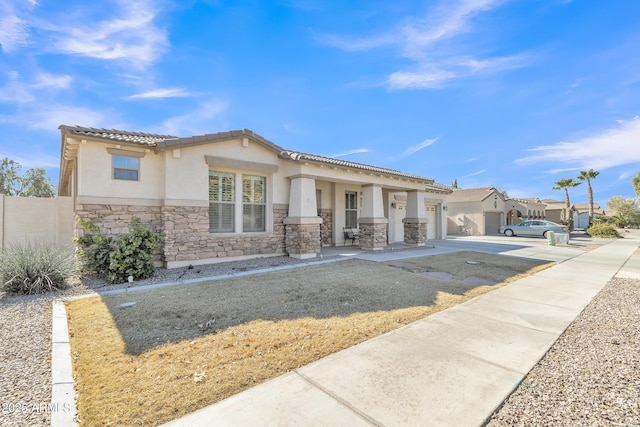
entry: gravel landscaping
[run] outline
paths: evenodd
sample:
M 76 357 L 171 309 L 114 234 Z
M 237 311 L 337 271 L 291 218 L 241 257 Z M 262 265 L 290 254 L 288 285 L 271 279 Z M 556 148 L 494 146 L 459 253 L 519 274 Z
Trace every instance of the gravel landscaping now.
M 607 284 L 556 342 L 489 422 L 487 426 L 547 426 L 551 425 L 574 426 L 640 426 L 640 280 L 615 278 Z

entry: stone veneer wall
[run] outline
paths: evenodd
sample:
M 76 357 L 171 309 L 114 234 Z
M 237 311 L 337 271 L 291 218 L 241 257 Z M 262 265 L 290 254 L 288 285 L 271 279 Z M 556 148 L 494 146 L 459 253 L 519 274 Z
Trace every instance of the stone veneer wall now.
M 77 204 L 75 214 L 75 229 L 74 231 L 76 235 L 83 235 L 85 231 L 77 222 L 78 219 L 89 220 L 97 226 L 98 226 L 102 234 L 113 236 L 127 233 L 130 224 L 134 216 L 140 218 L 141 222 L 148 227 L 151 231 L 162 232 L 162 221 L 161 206 L 155 206 L 116 205 L 108 204 Z M 158 266 L 163 264 L 162 249 L 160 248 L 154 254 L 154 263 Z
M 286 249 L 289 254 L 294 254 L 298 255 L 303 254 L 317 254 L 321 252 L 320 224 L 286 224 Z
M 329 209 L 323 209 L 320 213 L 320 217 L 322 218 L 322 222 L 320 230 L 321 238 L 321 246 L 331 246 L 333 243 L 333 211 Z
M 266 233 L 228 236 L 219 236 L 209 233 L 209 220 L 208 207 L 164 206 L 103 205 L 78 204 L 76 208 L 76 217 L 91 221 L 98 226 L 103 234 L 114 235 L 127 233 L 132 218 L 136 216 L 153 231 L 164 232 L 164 245 L 155 256 L 156 264 L 180 261 L 195 261 L 203 259 L 263 254 L 276 254 L 285 252 L 285 227 L 282 220 L 288 216 L 288 208 L 273 209 L 274 233 Z M 81 234 L 82 227 L 76 224 L 76 233 Z
M 193 261 L 204 259 L 252 255 L 285 253 L 285 229 L 282 221 L 288 214 L 287 209 L 274 209 L 273 215 L 274 227 L 274 233 L 258 233 L 238 234 L 231 236 L 218 235 L 209 233 L 209 218 L 208 207 L 188 207 L 164 206 L 163 211 L 163 219 L 165 235 L 164 256 L 166 262 L 185 261 Z
M 404 222 L 404 243 L 409 244 L 425 244 L 427 240 L 427 228 L 428 224 L 425 222 Z
M 359 223 L 359 241 L 361 249 L 377 249 L 387 247 L 387 223 Z

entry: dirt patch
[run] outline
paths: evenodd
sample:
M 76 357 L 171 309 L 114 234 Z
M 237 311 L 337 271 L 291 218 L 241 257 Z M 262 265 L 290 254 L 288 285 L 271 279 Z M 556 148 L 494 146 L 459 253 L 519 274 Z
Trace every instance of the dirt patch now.
M 464 283 L 467 277 L 491 278 L 503 283 L 546 267 L 543 262 L 476 253 L 460 253 L 417 258 L 387 265 L 361 260 L 351 260 L 185 286 L 178 286 L 85 299 L 67 303 L 77 385 L 80 419 L 88 425 L 156 425 L 186 414 L 328 355 L 462 302 L 495 288 Z M 441 280 L 421 275 L 428 269 L 438 272 L 451 272 L 453 279 Z M 482 262 L 472 266 L 464 263 L 467 258 Z M 121 306 L 132 301 L 135 305 Z

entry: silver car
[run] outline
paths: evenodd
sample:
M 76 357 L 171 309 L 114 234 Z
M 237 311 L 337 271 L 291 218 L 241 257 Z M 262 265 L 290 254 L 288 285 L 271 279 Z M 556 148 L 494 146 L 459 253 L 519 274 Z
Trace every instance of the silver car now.
M 529 220 L 513 225 L 504 225 L 499 228 L 499 232 L 503 233 L 507 236 L 541 236 L 547 238 L 547 231 L 553 231 L 557 233 L 567 233 L 569 230 L 567 226 L 561 225 L 550 221 L 540 220 Z

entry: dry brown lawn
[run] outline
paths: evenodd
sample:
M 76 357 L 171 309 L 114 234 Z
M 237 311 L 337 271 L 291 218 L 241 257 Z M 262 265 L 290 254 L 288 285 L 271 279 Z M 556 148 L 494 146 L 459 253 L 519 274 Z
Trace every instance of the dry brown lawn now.
M 209 282 L 76 300 L 67 303 L 77 385 L 79 417 L 84 426 L 157 425 L 179 417 L 326 356 L 465 301 L 550 265 L 541 261 L 471 252 L 458 252 L 386 263 L 351 260 Z M 119 305 L 128 302 L 137 304 L 124 308 Z

